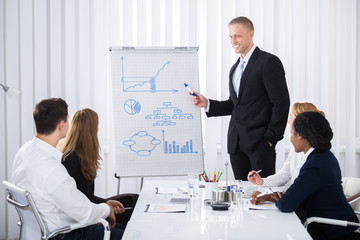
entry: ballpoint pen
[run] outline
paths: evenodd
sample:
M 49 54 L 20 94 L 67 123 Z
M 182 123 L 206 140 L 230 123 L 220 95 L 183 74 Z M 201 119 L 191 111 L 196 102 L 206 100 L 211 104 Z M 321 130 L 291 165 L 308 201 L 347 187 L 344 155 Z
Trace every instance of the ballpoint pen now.
M 256 174 L 259 174 L 262 170 L 261 169 L 249 175 L 248 178 L 249 178 Z
M 193 96 L 197 96 L 194 92 L 194 91 L 188 84 L 184 83 L 185 87 Z

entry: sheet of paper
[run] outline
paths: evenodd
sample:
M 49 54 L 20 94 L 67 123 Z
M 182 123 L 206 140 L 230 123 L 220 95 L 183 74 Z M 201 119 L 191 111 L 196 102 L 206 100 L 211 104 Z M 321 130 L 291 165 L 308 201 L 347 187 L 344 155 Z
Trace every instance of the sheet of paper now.
M 156 204 L 148 204 L 146 209 L 145 212 L 152 213 L 185 213 L 186 211 L 186 204 L 160 204 L 162 205 Z
M 188 203 L 190 200 L 190 198 L 171 198 L 170 203 L 173 204 L 181 204 Z
M 156 189 L 156 193 L 159 194 L 187 194 L 188 192 L 188 188 L 186 187 L 157 187 Z
M 252 204 L 250 200 L 248 200 L 248 209 L 251 210 L 276 210 L 277 208 L 274 202 L 268 202 L 268 201 L 258 205 Z

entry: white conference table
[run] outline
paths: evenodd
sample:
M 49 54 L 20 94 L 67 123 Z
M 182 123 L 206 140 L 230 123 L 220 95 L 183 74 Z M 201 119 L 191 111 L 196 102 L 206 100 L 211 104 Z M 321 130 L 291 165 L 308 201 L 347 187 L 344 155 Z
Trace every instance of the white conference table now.
M 178 187 L 187 186 L 187 181 L 161 181 L 147 180 L 145 182 L 133 213 L 124 233 L 123 240 L 160 239 L 182 240 L 193 239 L 201 240 L 224 239 L 274 239 L 279 240 L 284 239 L 291 240 L 302 239 L 300 240 L 312 239 L 297 217 L 295 213 L 283 213 L 278 210 L 249 210 L 246 203 L 248 199 L 244 198 L 242 205 L 232 205 L 227 211 L 215 211 L 209 206 L 204 205 L 204 200 L 207 196 L 204 189 L 200 189 L 198 196 L 191 198 L 187 205 L 186 213 L 151 213 L 145 212 L 147 204 L 168 204 L 171 198 L 179 197 L 179 195 L 160 194 L 156 194 L 156 187 Z

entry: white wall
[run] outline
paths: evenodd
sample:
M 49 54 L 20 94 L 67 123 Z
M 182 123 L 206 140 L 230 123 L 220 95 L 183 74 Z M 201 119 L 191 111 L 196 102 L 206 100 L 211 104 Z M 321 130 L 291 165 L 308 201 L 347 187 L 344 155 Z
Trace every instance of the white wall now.
M 34 105 L 43 98 L 62 97 L 68 102 L 70 115 L 80 108 L 90 107 L 97 111 L 100 117 L 100 128 L 99 137 L 102 145 L 104 160 L 102 169 L 96 182 L 96 192 L 103 197 L 116 194 L 116 182 L 114 178 L 115 161 L 112 146 L 111 110 L 108 47 L 113 46 L 199 46 L 200 80 L 201 92 L 211 98 L 228 99 L 228 72 L 236 57 L 229 43 L 227 25 L 232 18 L 242 15 L 248 16 L 255 25 L 255 43 L 262 49 L 273 53 L 280 57 L 284 65 L 292 103 L 308 101 L 312 102 L 326 113 L 334 131 L 333 150 L 339 160 L 344 176 L 360 176 L 360 112 L 359 108 L 360 100 L 360 4 L 355 0 L 222 0 L 89 0 L 66 1 L 56 0 L 0 0 L 0 82 L 22 90 L 18 98 L 7 98 L 0 90 L 0 180 L 10 179 L 14 155 L 21 145 L 33 137 L 34 131 L 32 112 Z M 208 119 L 203 115 L 203 130 L 205 150 L 205 166 L 210 169 L 222 167 L 228 159 L 226 144 L 228 117 Z M 15 238 L 18 233 L 16 214 L 12 207 L 6 207 L 4 189 L 0 188 L 0 239 Z M 288 128 L 284 140 L 277 145 L 278 167 L 280 167 L 290 146 Z M 139 179 L 123 179 L 121 192 L 138 192 Z

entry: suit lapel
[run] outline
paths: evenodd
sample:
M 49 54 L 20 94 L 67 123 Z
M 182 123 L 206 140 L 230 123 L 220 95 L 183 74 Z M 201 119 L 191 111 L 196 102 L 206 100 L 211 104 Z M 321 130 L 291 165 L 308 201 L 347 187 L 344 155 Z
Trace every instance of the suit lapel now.
M 260 49 L 257 47 L 256 47 L 253 53 L 250 58 L 248 63 L 245 69 L 241 78 L 240 86 L 240 90 L 238 98 L 238 102 L 240 100 L 244 89 L 244 87 L 248 79 L 248 75 L 249 75 L 260 53 Z
M 237 102 L 237 98 L 236 93 L 234 89 L 233 83 L 232 79 L 233 81 L 233 76 L 234 72 L 240 61 L 240 57 L 239 57 L 235 64 L 234 64 L 230 70 L 229 78 L 229 82 L 230 96 L 233 102 L 235 103 Z

